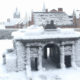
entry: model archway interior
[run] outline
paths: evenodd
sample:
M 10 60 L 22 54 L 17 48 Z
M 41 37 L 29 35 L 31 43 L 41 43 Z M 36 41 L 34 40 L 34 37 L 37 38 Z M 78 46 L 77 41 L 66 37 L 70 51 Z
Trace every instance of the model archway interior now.
M 46 62 L 44 62 L 43 67 L 45 63 L 46 64 L 47 63 L 47 64 L 50 63 L 52 63 L 50 64 L 54 67 L 60 68 L 60 51 L 59 47 L 55 44 L 47 44 L 43 49 L 43 60 L 48 61 Z M 54 64 L 54 65 L 53 66 L 53 64 Z

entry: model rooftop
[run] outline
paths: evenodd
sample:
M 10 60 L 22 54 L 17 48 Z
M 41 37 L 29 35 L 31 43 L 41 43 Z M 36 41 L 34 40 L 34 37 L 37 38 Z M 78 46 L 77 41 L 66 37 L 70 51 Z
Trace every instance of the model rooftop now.
M 42 39 L 49 39 L 53 38 L 54 39 L 59 38 L 57 39 L 66 38 L 76 38 L 80 37 L 80 33 L 76 31 L 73 30 L 75 29 L 67 29 L 69 28 L 63 29 L 59 28 L 55 29 L 47 30 L 49 31 L 45 30 L 42 26 L 31 25 L 33 26 L 28 27 L 27 29 L 23 29 L 12 33 L 12 35 L 14 38 L 15 39 L 20 39 L 29 40 Z

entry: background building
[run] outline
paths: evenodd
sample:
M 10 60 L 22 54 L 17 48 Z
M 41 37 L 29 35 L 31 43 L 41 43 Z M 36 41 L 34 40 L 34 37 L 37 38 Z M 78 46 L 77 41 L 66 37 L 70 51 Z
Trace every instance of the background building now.
M 8 28 L 13 29 L 15 28 L 16 29 L 23 28 L 26 23 L 27 19 L 25 22 L 25 18 L 23 19 L 21 19 L 20 14 L 20 13 L 16 7 L 16 10 L 13 15 L 13 18 L 12 19 L 8 18 L 7 21 L 6 23 L 5 21 L 5 28 L 6 28 L 10 29 Z
M 52 10 L 48 12 L 48 9 L 45 10 L 45 12 L 33 12 L 32 15 L 32 22 L 33 24 L 41 26 L 42 24 L 42 26 L 46 26 L 46 24 L 50 24 L 51 21 L 53 21 L 55 26 L 58 27 L 73 27 L 74 25 L 73 24 L 73 20 L 72 22 L 70 17 L 69 19 L 69 17 L 65 12 L 64 13 L 62 8 L 58 8 L 58 10 L 52 9 Z
M 33 25 L 31 24 L 42 26 L 40 25 L 45 26 L 47 25 L 45 24 L 50 24 L 51 21 L 53 21 L 55 26 L 58 27 L 62 27 L 66 28 L 64 27 L 73 28 L 80 28 L 80 10 L 76 10 L 72 12 L 74 13 L 71 15 L 66 14 L 63 10 L 63 8 L 58 8 L 58 10 L 53 9 L 49 11 L 47 11 L 49 10 L 45 8 L 45 4 L 43 4 L 43 7 L 42 11 L 38 12 L 34 12 L 33 10 L 32 14 L 31 21 L 29 21 L 29 25 Z
M 73 22 L 76 28 L 80 28 L 80 10 L 74 10 L 73 13 Z

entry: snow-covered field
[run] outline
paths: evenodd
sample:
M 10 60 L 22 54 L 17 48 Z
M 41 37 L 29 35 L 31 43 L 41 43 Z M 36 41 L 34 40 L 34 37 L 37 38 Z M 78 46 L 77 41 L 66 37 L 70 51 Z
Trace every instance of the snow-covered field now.
M 5 50 L 9 48 L 13 48 L 12 40 L 7 40 L 9 39 L 5 40 L 0 40 L 0 63 L 2 63 L 2 55 L 5 51 Z
M 2 63 L 3 62 L 2 55 L 5 51 L 5 50 L 9 48 L 13 48 L 12 40 L 0 40 L 0 80 L 26 80 L 25 72 L 24 71 L 22 72 L 17 73 L 19 72 L 8 72 L 7 73 L 6 68 Z
M 57 69 L 53 70 L 51 69 L 47 71 L 45 70 L 36 72 L 32 72 L 31 75 L 31 76 L 30 80 L 80 80 L 80 69 L 68 68 L 66 69 Z M 7 67 L 3 66 L 2 61 L 2 53 L 4 53 L 5 49 L 10 48 L 12 48 L 13 47 L 12 42 L 12 40 L 0 40 L 0 80 L 28 80 L 27 77 L 27 75 L 25 71 L 15 72 L 8 72 L 7 73 L 6 68 Z

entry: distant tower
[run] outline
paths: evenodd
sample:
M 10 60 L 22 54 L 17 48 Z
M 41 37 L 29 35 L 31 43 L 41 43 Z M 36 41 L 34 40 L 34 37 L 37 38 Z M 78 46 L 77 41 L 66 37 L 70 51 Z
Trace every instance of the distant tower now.
M 29 26 L 34 24 L 34 20 L 33 9 L 31 12 L 31 17 L 29 17 L 29 23 L 28 24 Z
M 80 10 L 76 10 L 76 12 L 74 9 L 73 14 L 73 22 L 76 28 L 80 28 Z
M 13 18 L 20 18 L 20 13 L 16 7 L 16 10 L 13 15 Z
M 46 12 L 45 3 L 44 1 L 43 4 L 42 12 Z
M 76 13 L 74 9 L 73 12 L 73 22 L 75 27 L 77 27 L 76 15 Z
M 23 24 L 24 22 L 25 27 L 28 26 L 28 20 L 27 11 L 25 14 L 24 20 Z
M 73 12 L 73 16 L 76 16 L 76 13 L 74 9 Z
M 31 24 L 34 24 L 34 21 L 33 10 L 31 12 Z

